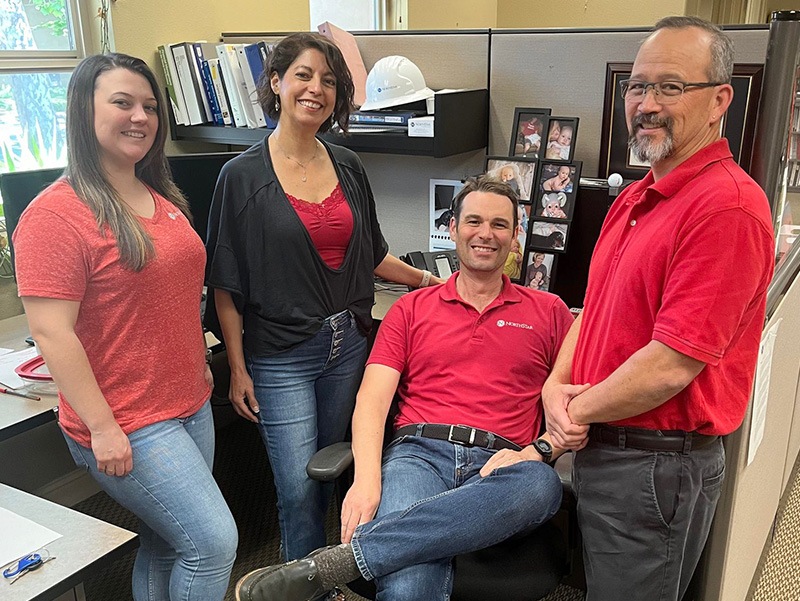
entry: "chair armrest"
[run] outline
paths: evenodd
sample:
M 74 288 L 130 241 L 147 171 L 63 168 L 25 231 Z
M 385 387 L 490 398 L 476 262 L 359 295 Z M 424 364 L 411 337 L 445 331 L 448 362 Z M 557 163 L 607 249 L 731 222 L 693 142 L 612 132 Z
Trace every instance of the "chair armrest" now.
M 570 451 L 561 455 L 556 461 L 554 465 L 554 468 L 561 481 L 564 493 L 570 494 L 573 492 L 572 471 L 574 453 Z
M 311 479 L 324 482 L 329 482 L 334 480 L 340 476 L 353 462 L 353 456 L 350 442 L 340 442 L 328 446 L 316 452 L 308 462 L 306 468 L 307 474 Z

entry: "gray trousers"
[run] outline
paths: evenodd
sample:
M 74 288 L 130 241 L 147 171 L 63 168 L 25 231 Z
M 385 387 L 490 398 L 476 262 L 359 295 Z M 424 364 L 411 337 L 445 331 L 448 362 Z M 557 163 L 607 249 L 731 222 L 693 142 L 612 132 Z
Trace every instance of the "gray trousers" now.
M 688 586 L 706 541 L 724 477 L 725 457 L 721 439 L 701 449 L 688 452 L 656 452 L 625 448 L 601 442 L 590 436 L 590 443 L 574 457 L 574 489 L 577 496 L 577 514 L 584 545 L 583 551 L 587 583 L 587 601 L 680 601 Z

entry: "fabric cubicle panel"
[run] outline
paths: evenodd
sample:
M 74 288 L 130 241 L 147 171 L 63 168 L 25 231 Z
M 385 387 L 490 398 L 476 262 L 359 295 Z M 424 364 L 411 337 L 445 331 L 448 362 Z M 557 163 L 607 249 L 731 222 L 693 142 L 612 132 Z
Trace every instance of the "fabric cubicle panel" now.
M 496 30 L 492 31 L 490 87 L 490 154 L 507 154 L 515 107 L 551 107 L 554 115 L 580 117 L 575 158 L 583 162 L 582 177 L 595 177 L 598 171 L 605 88 L 606 62 L 633 62 L 640 43 L 647 35 L 646 29 L 602 30 L 578 30 L 566 31 L 552 30 L 508 31 Z M 726 30 L 736 44 L 736 63 L 763 63 L 765 59 L 768 31 L 766 27 Z

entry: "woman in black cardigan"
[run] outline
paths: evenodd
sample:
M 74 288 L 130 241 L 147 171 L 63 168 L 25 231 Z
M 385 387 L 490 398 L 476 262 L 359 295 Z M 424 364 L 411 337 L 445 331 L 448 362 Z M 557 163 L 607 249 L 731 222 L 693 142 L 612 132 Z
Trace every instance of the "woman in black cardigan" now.
M 209 218 L 207 283 L 212 289 L 231 370 L 230 400 L 239 415 L 258 424 L 275 476 L 284 560 L 300 558 L 325 544 L 324 519 L 332 488 L 308 479 L 304 466 L 315 451 L 344 438 L 366 358 L 366 334 L 370 328 L 374 274 L 391 281 L 418 287 L 440 282 L 429 273 L 408 266 L 391 255 L 379 228 L 371 188 L 359 158 L 352 151 L 322 142 L 317 136 L 337 122 L 346 129 L 355 88 L 339 48 L 319 34 L 301 33 L 286 37 L 269 55 L 259 95 L 261 106 L 278 124 L 272 135 L 226 164 L 219 177 Z

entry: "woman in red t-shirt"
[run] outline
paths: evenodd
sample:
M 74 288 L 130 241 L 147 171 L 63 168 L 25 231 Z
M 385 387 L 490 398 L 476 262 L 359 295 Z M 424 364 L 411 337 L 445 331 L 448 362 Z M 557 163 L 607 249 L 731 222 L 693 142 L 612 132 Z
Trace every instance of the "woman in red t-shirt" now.
M 138 601 L 148 599 L 221 600 L 225 595 L 237 545 L 236 525 L 211 473 L 214 448 L 214 432 L 209 400 L 213 379 L 206 361 L 200 314 L 205 252 L 201 241 L 191 227 L 187 202 L 170 178 L 164 148 L 167 129 L 164 101 L 152 72 L 142 60 L 121 54 L 88 56 L 74 71 L 68 88 L 67 109 L 68 166 L 63 177 L 36 198 L 22 216 L 14 237 L 18 285 L 32 333 L 59 388 L 59 422 L 76 463 L 86 468 L 105 491 L 141 519 L 140 545 L 133 572 L 133 597 Z

